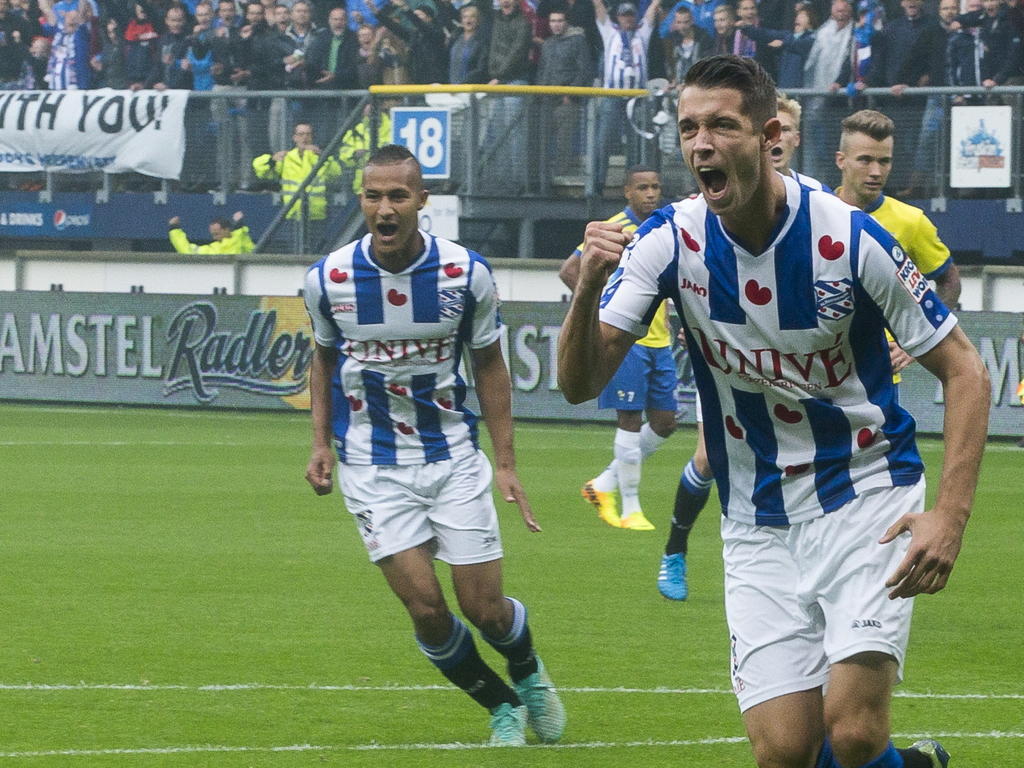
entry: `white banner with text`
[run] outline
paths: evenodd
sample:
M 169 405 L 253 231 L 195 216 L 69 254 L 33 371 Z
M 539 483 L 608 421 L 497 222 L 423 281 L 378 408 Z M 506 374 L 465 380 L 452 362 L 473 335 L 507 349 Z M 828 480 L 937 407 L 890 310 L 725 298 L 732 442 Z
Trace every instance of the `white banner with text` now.
M 185 147 L 184 115 L 189 93 L 185 90 L 147 91 L 122 91 L 104 89 L 88 91 L 0 91 L 0 172 L 58 171 L 63 172 L 103 171 L 109 173 L 132 171 L 159 178 L 176 179 L 180 176 Z

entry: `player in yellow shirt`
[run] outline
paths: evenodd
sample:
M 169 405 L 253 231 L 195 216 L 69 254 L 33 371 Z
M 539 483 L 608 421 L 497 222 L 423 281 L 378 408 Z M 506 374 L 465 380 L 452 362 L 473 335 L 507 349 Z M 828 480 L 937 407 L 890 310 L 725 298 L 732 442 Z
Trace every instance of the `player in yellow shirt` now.
M 642 511 L 639 498 L 642 461 L 659 448 L 675 429 L 675 391 L 677 376 L 671 349 L 672 342 L 667 317 L 667 304 L 663 303 L 652 321 L 647 335 L 635 343 L 617 372 L 598 399 L 599 408 L 615 408 L 617 419 L 613 461 L 594 479 L 585 483 L 581 491 L 584 498 L 596 507 L 600 519 L 614 527 L 636 530 L 655 530 Z M 632 234 L 658 206 L 661 200 L 661 186 L 659 172 L 636 165 L 627 170 L 624 188 L 627 207 L 606 221 L 622 224 L 622 232 Z M 563 263 L 559 276 L 571 290 L 575 288 L 580 268 L 581 244 Z M 615 496 L 617 490 L 621 498 L 621 516 Z M 647 421 L 642 420 L 646 411 Z
M 956 309 L 961 289 L 959 272 L 946 245 L 939 239 L 936 227 L 921 209 L 886 196 L 882 191 L 892 169 L 895 124 L 888 116 L 873 110 L 859 110 L 843 120 L 839 149 L 836 153 L 836 163 L 842 173 L 841 186 L 834 191 L 840 199 L 868 213 L 895 237 L 924 276 L 935 282 L 937 295 L 950 309 Z M 898 372 L 914 361 L 889 336 L 895 380 L 899 381 Z

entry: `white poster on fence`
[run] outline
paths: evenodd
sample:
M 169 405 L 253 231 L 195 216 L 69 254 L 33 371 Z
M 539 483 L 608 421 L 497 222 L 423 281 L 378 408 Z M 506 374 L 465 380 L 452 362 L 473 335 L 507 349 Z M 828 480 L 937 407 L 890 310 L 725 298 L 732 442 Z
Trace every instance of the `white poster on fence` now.
M 119 91 L 105 89 L 88 91 L 0 91 L 0 172 L 54 171 L 71 172 L 100 171 L 111 173 L 132 171 L 160 178 L 176 179 L 180 177 L 185 146 L 184 115 L 189 93 L 184 90 L 150 91 Z
M 1012 124 L 1012 108 L 1008 106 L 954 106 L 951 111 L 951 135 L 950 186 L 954 188 L 1005 188 L 1011 186 Z

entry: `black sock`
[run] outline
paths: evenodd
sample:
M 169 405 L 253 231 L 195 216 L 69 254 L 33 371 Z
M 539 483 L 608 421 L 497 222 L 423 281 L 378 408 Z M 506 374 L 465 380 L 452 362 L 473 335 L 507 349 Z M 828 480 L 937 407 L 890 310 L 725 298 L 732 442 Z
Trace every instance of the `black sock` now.
M 677 489 L 674 512 L 668 541 L 665 548 L 665 555 L 681 553 L 687 554 L 688 536 L 700 512 L 707 502 L 712 484 L 710 479 L 704 478 L 697 472 L 692 458 L 682 473 Z
M 513 607 L 513 617 L 512 626 L 506 638 L 495 639 L 481 633 L 485 640 L 507 659 L 510 677 L 514 682 L 518 682 L 538 671 L 538 664 L 532 643 L 532 636 L 527 621 L 527 614 L 524 605 L 514 598 L 506 597 Z
M 906 748 L 895 750 L 900 754 L 904 761 L 905 768 L 932 768 L 932 763 L 931 758 L 927 756 L 915 749 Z
M 452 633 L 441 646 L 428 646 L 417 638 L 420 648 L 445 677 L 484 707 L 490 710 L 505 702 L 519 707 L 521 703 L 513 689 L 490 668 L 479 655 L 471 634 L 463 622 L 452 615 Z

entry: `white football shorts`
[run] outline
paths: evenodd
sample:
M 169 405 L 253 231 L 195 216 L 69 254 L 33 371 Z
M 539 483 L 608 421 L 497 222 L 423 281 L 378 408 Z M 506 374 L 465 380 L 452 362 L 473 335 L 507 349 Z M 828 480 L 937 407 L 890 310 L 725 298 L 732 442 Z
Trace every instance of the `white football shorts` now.
M 435 540 L 435 558 L 454 565 L 460 565 L 492 561 L 503 556 L 497 514 L 491 493 L 492 467 L 482 450 L 457 459 L 410 466 L 372 466 L 339 464 L 338 473 L 339 483 L 348 511 L 352 514 L 372 562 Z
M 905 514 L 924 511 L 925 481 L 913 486 L 881 488 L 868 491 L 835 512 L 813 520 L 786 527 L 753 526 L 722 518 L 726 613 L 731 642 L 731 675 L 741 712 L 770 698 L 827 685 L 830 666 L 861 652 L 878 651 L 896 658 L 899 681 L 902 677 L 914 599 L 889 600 L 885 581 L 897 568 L 909 546 L 909 533 L 886 545 L 877 543 L 889 526 Z

